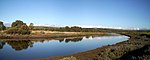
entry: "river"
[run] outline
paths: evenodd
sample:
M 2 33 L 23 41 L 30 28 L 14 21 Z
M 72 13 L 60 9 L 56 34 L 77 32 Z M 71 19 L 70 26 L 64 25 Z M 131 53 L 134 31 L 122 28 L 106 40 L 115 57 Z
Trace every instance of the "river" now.
M 48 40 L 41 40 L 43 39 L 39 40 L 0 40 L 0 60 L 24 60 L 28 59 L 29 60 L 41 58 L 45 58 L 57 56 L 63 56 L 76 53 L 81 52 L 82 52 L 98 48 L 106 45 L 110 45 L 127 40 L 128 40 L 129 37 L 122 35 L 116 35 L 112 36 L 87 36 L 71 37 L 60 38 Z

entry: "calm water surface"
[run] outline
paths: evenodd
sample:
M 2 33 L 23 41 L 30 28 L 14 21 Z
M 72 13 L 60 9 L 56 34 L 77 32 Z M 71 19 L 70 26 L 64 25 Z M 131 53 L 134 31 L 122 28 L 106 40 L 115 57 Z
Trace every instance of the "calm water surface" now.
M 50 40 L 18 40 L 20 41 L 15 40 L 11 41 L 13 40 L 5 41 L 7 40 L 0 40 L 0 60 L 24 60 L 28 59 L 28 60 L 40 58 L 44 58 L 56 56 L 63 56 L 76 53 L 90 50 L 95 49 L 99 47 L 101 47 L 109 44 L 109 45 L 113 44 L 127 40 L 128 40 L 129 37 L 120 35 L 116 35 L 118 36 L 94 36 L 72 37 L 61 38 Z

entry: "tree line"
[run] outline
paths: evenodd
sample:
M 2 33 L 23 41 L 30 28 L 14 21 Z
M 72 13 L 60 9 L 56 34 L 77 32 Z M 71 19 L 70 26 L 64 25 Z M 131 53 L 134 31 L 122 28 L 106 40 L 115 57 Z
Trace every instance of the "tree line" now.
M 68 32 L 106 32 L 113 33 L 128 32 L 137 32 L 135 31 L 139 32 L 142 30 L 127 30 L 113 29 L 99 28 L 82 28 L 78 26 L 68 27 L 70 26 L 62 27 L 52 27 L 38 26 L 34 26 L 33 22 L 32 24 L 31 22 L 29 26 L 25 25 L 27 24 L 25 23 L 24 22 L 20 20 L 17 20 L 11 24 L 11 27 L 10 27 L 6 29 L 6 28 L 3 23 L 3 22 L 0 21 L 0 31 L 2 31 L 3 29 L 4 33 L 11 34 L 20 34 L 25 35 L 26 34 L 30 34 L 32 30 L 38 30 L 53 31 Z M 150 32 L 148 31 L 150 30 L 146 31 L 144 32 Z

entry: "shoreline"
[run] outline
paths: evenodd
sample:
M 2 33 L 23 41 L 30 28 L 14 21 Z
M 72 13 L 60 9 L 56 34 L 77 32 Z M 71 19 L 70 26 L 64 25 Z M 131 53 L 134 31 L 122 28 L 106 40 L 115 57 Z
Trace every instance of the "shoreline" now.
M 59 38 L 67 37 L 78 36 L 84 36 L 97 35 L 103 36 L 104 35 L 108 35 L 108 33 L 94 32 L 75 32 L 71 33 L 58 33 L 44 34 L 40 34 L 26 35 L 14 35 L 6 34 L 2 34 L 0 35 L 0 39 L 4 39 L 7 40 L 11 39 L 12 40 L 21 39 L 25 40 L 23 39 L 46 39 Z

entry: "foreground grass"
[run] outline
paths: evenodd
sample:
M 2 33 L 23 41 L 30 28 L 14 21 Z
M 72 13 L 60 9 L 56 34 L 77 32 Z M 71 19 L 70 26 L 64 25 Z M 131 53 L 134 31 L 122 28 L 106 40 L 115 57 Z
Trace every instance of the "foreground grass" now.
M 103 47 L 88 51 L 74 54 L 66 56 L 61 56 L 50 58 L 44 58 L 47 60 L 57 60 L 72 56 L 76 57 L 77 59 L 84 60 L 136 60 L 134 59 L 139 60 L 143 59 L 145 60 L 149 60 L 150 58 L 150 36 L 149 38 L 150 34 L 149 33 L 141 32 L 136 33 L 134 32 L 126 32 L 122 33 L 119 34 L 122 34 L 127 35 L 131 37 L 129 40 L 118 43 L 113 45 L 103 46 Z

